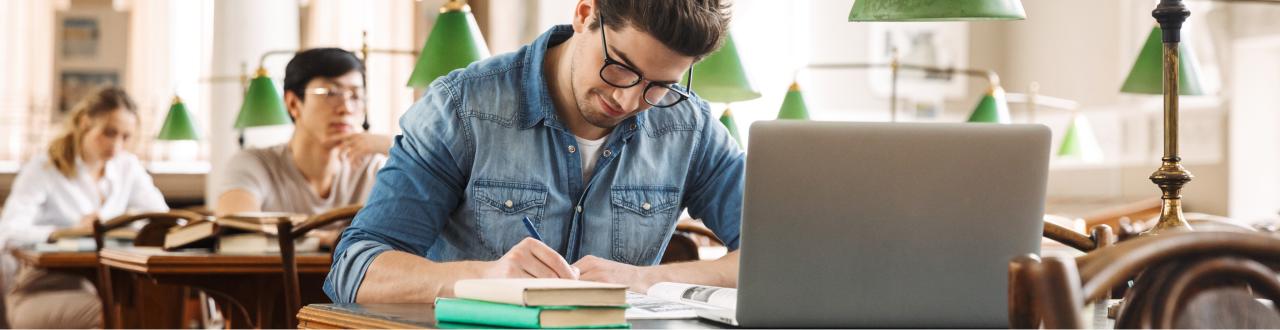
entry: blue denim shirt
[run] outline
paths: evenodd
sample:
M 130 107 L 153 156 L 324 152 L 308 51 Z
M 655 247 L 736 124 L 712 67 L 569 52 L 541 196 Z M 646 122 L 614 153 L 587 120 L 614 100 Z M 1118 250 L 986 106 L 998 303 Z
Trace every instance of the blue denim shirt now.
M 565 41 L 574 33 L 569 25 L 554 27 L 520 50 L 483 60 L 436 80 L 400 121 L 403 134 L 396 137 L 386 165 L 380 170 L 369 199 L 335 247 L 332 267 L 323 288 L 334 302 L 353 302 L 366 271 L 376 255 L 392 249 L 411 253 L 439 262 L 466 260 L 495 260 L 528 235 L 522 220 L 527 215 L 534 223 L 544 242 L 572 263 L 588 254 L 633 265 L 654 265 L 660 260 L 683 208 L 702 220 L 732 251 L 738 248 L 744 174 L 745 154 L 711 114 L 706 102 L 694 97 L 671 108 L 652 108 L 622 122 L 608 135 L 592 176 L 584 181 L 576 139 L 557 116 L 541 69 L 547 48 Z

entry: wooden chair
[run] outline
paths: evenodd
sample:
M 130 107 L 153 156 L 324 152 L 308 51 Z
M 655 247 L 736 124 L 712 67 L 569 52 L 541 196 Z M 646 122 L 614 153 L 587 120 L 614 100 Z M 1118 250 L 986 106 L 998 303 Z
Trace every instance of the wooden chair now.
M 160 212 L 125 215 L 110 219 L 104 222 L 95 222 L 93 226 L 93 235 L 98 259 L 99 295 L 103 305 L 103 325 L 107 328 L 119 328 L 116 309 L 113 284 L 111 277 L 110 269 L 101 262 L 100 252 L 105 246 L 105 237 L 107 232 L 129 226 L 138 221 L 148 220 L 147 224 L 139 231 L 133 242 L 133 246 L 163 246 L 165 235 L 169 228 L 202 219 L 202 215 L 193 212 L 180 210 L 172 210 L 167 212 Z
M 1015 259 L 1016 267 L 1027 270 L 1037 299 L 1032 301 L 1043 314 L 1045 328 L 1083 328 L 1086 324 L 1085 302 L 1107 297 L 1110 288 L 1134 277 L 1134 285 L 1127 293 L 1116 319 L 1115 328 L 1164 328 L 1187 327 L 1227 328 L 1250 327 L 1280 327 L 1280 315 L 1277 310 L 1263 307 L 1254 299 L 1254 295 L 1280 302 L 1280 278 L 1276 275 L 1280 266 L 1280 238 L 1258 233 L 1218 231 L 1214 232 L 1193 232 L 1162 233 L 1154 236 L 1143 236 L 1074 258 L 1051 256 L 1038 263 Z
M 1028 265 L 1038 264 L 1040 259 L 1037 255 L 1022 255 L 1014 258 L 1009 265 L 1009 320 L 1011 328 L 1037 328 L 1041 320 L 1041 312 L 1033 303 L 1043 295 L 1037 292 L 1034 286 L 1036 280 L 1035 275 Z M 1098 225 L 1093 227 L 1090 236 L 1086 236 L 1075 231 L 1051 222 L 1045 222 L 1042 236 L 1084 252 L 1095 251 L 1114 244 L 1116 240 L 1116 236 L 1108 225 Z
M 295 240 L 301 238 L 314 229 L 326 227 L 339 222 L 348 222 L 353 219 L 362 207 L 362 204 L 334 209 L 311 217 L 296 227 L 289 221 L 280 221 L 277 225 L 278 238 L 282 261 L 285 305 L 286 309 L 285 316 L 286 323 L 291 327 L 297 327 L 296 314 L 302 307 L 302 299 L 296 260 L 295 245 Z M 338 242 L 334 241 L 335 247 Z
M 670 241 L 662 257 L 661 264 L 684 262 L 701 260 L 701 256 L 699 250 L 701 245 L 692 237 L 705 237 L 713 244 L 723 245 L 723 242 L 708 228 L 700 224 L 690 221 L 681 220 L 677 225 Z

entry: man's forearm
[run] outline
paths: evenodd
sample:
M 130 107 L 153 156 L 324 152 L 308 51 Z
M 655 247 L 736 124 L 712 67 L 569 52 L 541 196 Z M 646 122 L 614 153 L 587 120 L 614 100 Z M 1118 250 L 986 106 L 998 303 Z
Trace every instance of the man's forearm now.
M 725 287 L 737 287 L 738 278 L 739 252 L 733 251 L 718 259 L 670 264 L 648 267 L 645 272 L 646 280 L 646 287 L 659 282 L 674 282 L 707 285 Z
M 452 297 L 454 283 L 460 279 L 479 278 L 481 262 L 469 261 L 437 263 L 413 254 L 400 251 L 388 251 L 378 255 L 371 263 L 359 287 L 356 299 L 357 303 L 429 303 L 434 301 L 436 297 Z

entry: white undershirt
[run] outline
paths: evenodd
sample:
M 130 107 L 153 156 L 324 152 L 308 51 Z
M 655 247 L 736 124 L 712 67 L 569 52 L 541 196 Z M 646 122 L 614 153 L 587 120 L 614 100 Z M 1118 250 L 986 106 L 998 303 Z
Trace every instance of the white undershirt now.
M 580 153 L 582 164 L 583 177 L 584 181 L 589 181 L 600 155 L 600 150 L 608 135 L 596 140 L 589 140 L 574 136 L 578 144 L 578 151 Z

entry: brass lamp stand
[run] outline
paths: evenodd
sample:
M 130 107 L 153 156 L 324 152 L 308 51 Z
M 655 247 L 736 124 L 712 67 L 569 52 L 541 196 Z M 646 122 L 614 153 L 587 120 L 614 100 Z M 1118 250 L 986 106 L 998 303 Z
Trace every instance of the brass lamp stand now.
M 1194 177 L 1181 164 L 1181 159 L 1178 152 L 1178 129 L 1179 107 L 1178 80 L 1180 29 L 1190 12 L 1181 0 L 1161 0 L 1151 14 L 1158 22 L 1162 31 L 1163 45 L 1164 143 L 1164 153 L 1161 166 L 1149 177 L 1162 191 L 1162 204 L 1160 216 L 1157 224 L 1142 235 L 1152 235 L 1165 230 L 1193 230 L 1185 219 L 1182 209 L 1181 188 Z

